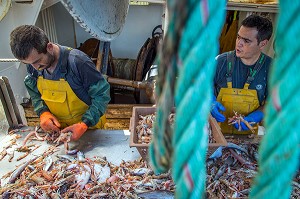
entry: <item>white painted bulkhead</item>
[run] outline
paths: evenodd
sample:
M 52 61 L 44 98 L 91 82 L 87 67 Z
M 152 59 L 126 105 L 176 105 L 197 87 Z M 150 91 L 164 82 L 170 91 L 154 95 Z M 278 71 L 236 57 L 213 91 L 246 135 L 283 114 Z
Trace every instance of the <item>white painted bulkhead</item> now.
M 9 42 L 9 36 L 11 31 L 16 27 L 23 24 L 34 24 L 38 17 L 38 11 L 41 7 L 43 2 L 42 0 L 37 0 L 30 3 L 22 3 L 22 4 L 12 1 L 12 4 L 6 15 L 0 22 L 0 58 L 14 58 L 10 50 Z M 23 97 L 28 97 L 28 95 L 23 82 L 26 73 L 26 69 L 23 64 L 20 64 L 20 62 L 0 62 L 0 76 L 7 76 L 9 80 L 15 96 L 17 102 L 19 105 L 22 101 Z

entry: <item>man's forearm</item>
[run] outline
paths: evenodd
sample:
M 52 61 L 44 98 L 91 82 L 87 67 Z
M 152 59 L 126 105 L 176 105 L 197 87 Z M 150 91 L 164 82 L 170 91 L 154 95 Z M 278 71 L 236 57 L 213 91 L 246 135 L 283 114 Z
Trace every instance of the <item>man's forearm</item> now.
M 92 102 L 85 114 L 83 115 L 82 120 L 85 123 L 89 126 L 93 126 L 99 122 L 100 117 L 104 115 L 106 111 L 107 106 L 110 100 L 110 87 L 106 80 L 103 79 L 96 84 L 90 87 L 88 93 L 91 98 L 91 102 Z
M 38 90 L 36 85 L 36 79 L 33 78 L 28 75 L 28 77 L 27 75 L 24 81 L 25 85 L 25 86 L 31 98 L 33 107 L 34 107 L 34 110 L 37 114 L 39 116 L 44 112 L 49 110 L 47 106 L 41 98 L 41 95 Z

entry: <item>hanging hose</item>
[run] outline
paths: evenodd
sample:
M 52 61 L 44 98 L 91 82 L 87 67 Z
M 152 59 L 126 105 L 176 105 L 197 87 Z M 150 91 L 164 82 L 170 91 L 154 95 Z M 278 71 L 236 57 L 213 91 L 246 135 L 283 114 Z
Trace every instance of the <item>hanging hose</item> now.
M 250 198 L 268 198 L 272 199 L 283 198 L 290 198 L 291 190 L 291 182 L 299 166 L 300 149 L 299 151 L 300 136 L 299 132 L 300 126 L 300 122 L 299 118 L 300 108 L 299 104 L 300 98 L 299 85 L 300 87 L 300 77 L 298 74 L 300 62 L 299 51 L 300 53 L 300 43 L 295 40 L 300 34 L 300 16 L 299 12 L 300 6 L 300 1 L 293 1 L 293 6 L 291 6 L 291 1 L 280 1 L 279 8 L 280 12 L 277 24 L 276 41 L 276 56 L 271 75 L 269 84 L 271 92 L 271 95 L 267 102 L 265 124 L 267 132 L 263 139 L 260 148 L 259 171 L 254 181 L 250 195 Z
M 175 1 L 169 0 L 168 5 L 170 16 L 170 22 L 163 46 L 162 51 L 159 55 L 159 77 L 156 89 L 157 96 L 159 96 L 157 104 L 157 118 L 154 127 L 154 132 L 153 141 L 150 147 L 150 156 L 152 165 L 156 173 L 165 172 L 172 167 L 172 173 L 176 186 L 176 198 L 200 198 L 204 196 L 206 174 L 205 163 L 208 138 L 206 127 L 212 93 L 212 81 L 215 70 L 215 57 L 219 50 L 218 41 L 219 35 L 224 22 L 225 14 L 225 0 L 187 0 Z M 174 132 L 168 121 L 168 117 L 171 111 L 173 98 L 175 100 L 176 110 L 176 119 L 174 125 Z

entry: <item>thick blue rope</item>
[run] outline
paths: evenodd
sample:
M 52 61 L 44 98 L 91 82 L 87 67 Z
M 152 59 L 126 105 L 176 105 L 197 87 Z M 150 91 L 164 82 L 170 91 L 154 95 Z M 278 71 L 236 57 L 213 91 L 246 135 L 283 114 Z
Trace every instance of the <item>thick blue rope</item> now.
M 171 168 L 174 180 L 176 184 L 176 198 L 200 198 L 204 196 L 206 174 L 205 161 L 208 142 L 208 136 L 206 127 L 210 106 L 210 102 L 212 94 L 212 81 L 215 70 L 215 57 L 219 50 L 218 40 L 225 17 L 225 0 L 187 0 L 185 1 L 168 1 L 168 5 L 171 15 L 168 30 L 160 57 L 157 93 L 159 97 L 157 111 L 157 119 L 154 128 L 154 132 L 153 141 L 150 147 L 150 156 L 153 167 L 156 172 L 164 172 Z M 174 126 L 174 134 L 168 122 L 168 116 L 173 105 L 172 102 L 175 98 L 176 114 L 176 118 Z
M 265 124 L 267 133 L 263 139 L 260 147 L 259 170 L 258 174 L 255 179 L 251 190 L 250 197 L 259 199 L 264 198 L 289 198 L 291 193 L 291 182 L 299 166 L 300 154 L 299 146 L 300 140 L 300 122 L 299 118 L 300 108 L 299 104 L 300 100 L 300 94 L 299 90 L 300 82 L 299 70 L 300 62 L 300 44 L 297 40 L 300 35 L 300 16 L 299 12 L 300 6 L 300 1 L 280 1 L 279 6 L 280 10 L 276 35 L 276 58 L 273 67 L 269 83 L 270 87 L 271 95 L 268 99 L 266 110 Z

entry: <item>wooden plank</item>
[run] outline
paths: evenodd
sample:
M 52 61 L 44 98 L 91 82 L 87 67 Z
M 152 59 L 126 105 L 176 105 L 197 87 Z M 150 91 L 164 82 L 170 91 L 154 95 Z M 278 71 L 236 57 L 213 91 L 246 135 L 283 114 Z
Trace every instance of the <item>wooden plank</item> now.
M 134 105 L 135 106 L 150 106 L 152 105 L 138 104 L 109 104 L 106 113 L 106 117 L 109 118 L 128 118 L 132 117 L 132 113 Z
M 37 117 L 28 117 L 27 120 L 32 121 L 39 121 L 39 118 Z
M 130 118 L 132 115 L 132 108 L 120 108 L 118 109 L 107 109 L 106 114 L 106 118 Z
M 28 127 L 29 126 L 38 126 L 40 121 L 39 120 L 38 116 L 37 118 L 28 118 L 26 117 Z
M 108 109 L 113 108 L 133 108 L 135 106 L 152 106 L 149 104 L 108 104 Z
M 26 118 L 29 117 L 37 117 L 38 119 L 38 116 L 35 112 L 33 107 L 27 107 L 29 108 L 24 108 L 24 110 Z
M 209 143 L 209 146 L 216 147 L 223 146 L 227 146 L 227 142 L 225 138 L 224 137 L 223 132 L 222 134 L 221 129 L 216 120 L 210 115 L 209 116 L 209 123 L 211 127 L 213 136 L 216 142 L 217 143 Z
M 108 106 L 108 108 L 106 112 L 107 116 L 107 118 L 130 118 L 132 114 L 132 107 L 134 106 L 129 106 L 125 105 L 127 106 Z M 34 118 L 34 117 L 38 118 L 38 117 L 33 108 L 34 107 L 26 107 L 25 109 L 24 107 L 25 117 L 28 118 Z
M 27 121 L 27 126 L 34 127 L 38 125 L 40 123 Z
M 130 119 L 107 119 L 107 123 L 105 125 L 105 129 L 110 130 L 120 130 L 129 129 L 130 121 Z M 30 126 L 35 126 L 39 125 L 39 119 L 37 118 L 27 118 L 27 125 Z
M 110 130 L 122 130 L 129 129 L 130 119 L 107 119 L 107 121 L 105 125 L 105 129 Z
M 129 129 L 130 119 L 132 116 L 132 111 L 134 106 L 146 106 L 142 104 L 109 104 L 106 113 L 107 120 L 106 129 L 112 130 L 116 130 Z M 35 126 L 39 124 L 39 118 L 35 112 L 32 106 L 28 107 L 25 107 L 24 110 L 28 126 Z

